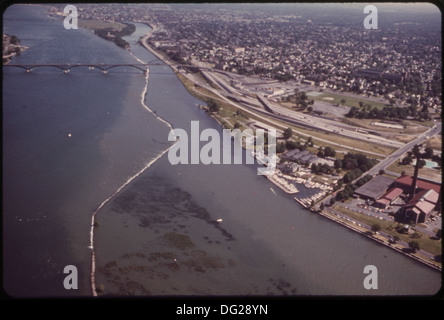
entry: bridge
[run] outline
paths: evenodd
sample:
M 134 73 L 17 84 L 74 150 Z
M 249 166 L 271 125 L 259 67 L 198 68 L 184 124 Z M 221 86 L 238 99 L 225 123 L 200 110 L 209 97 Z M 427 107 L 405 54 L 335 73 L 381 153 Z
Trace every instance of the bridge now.
M 101 70 L 103 74 L 107 74 L 110 69 L 121 67 L 131 67 L 146 73 L 149 66 L 169 66 L 191 71 L 203 70 L 222 73 L 227 74 L 228 73 L 214 68 L 182 64 L 173 65 L 169 65 L 164 62 L 160 60 L 156 59 L 157 60 L 152 60 L 146 63 L 130 64 L 89 63 L 77 64 L 52 64 L 48 63 L 34 64 L 7 64 L 2 66 L 5 68 L 9 67 L 12 68 L 19 68 L 23 69 L 27 72 L 30 72 L 35 69 L 45 67 L 61 69 L 65 73 L 69 73 L 73 69 L 81 67 L 86 67 L 91 70 L 93 69 L 97 69 Z
M 134 64 L 107 64 L 103 63 L 95 64 L 94 63 L 90 64 L 37 64 L 7 64 L 2 67 L 11 67 L 20 68 L 26 70 L 26 72 L 30 72 L 35 69 L 38 68 L 48 67 L 60 69 L 65 73 L 69 73 L 70 70 L 81 67 L 86 67 L 91 70 L 96 68 L 102 71 L 103 74 L 105 74 L 110 70 L 114 68 L 125 67 L 130 67 L 141 71 L 145 73 L 148 71 L 148 66 L 166 66 L 166 64 L 159 60 L 153 60 L 143 64 L 144 63 Z

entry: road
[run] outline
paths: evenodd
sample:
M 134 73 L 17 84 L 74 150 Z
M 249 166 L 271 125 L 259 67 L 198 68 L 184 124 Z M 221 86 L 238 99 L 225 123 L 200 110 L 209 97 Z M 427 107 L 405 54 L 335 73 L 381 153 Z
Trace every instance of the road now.
M 336 121 L 306 114 L 289 109 L 275 104 L 267 100 L 261 93 L 256 94 L 270 112 L 284 117 L 293 120 L 296 124 L 311 128 L 328 132 L 369 142 L 397 148 L 403 147 L 404 143 L 365 133 L 359 132 L 356 127 L 340 123 Z M 228 83 L 215 74 L 210 74 L 209 72 L 205 72 L 206 76 L 214 81 L 226 90 L 230 94 L 241 94 L 236 89 L 231 87 Z
M 432 128 L 421 134 L 415 139 L 405 144 L 398 141 L 394 141 L 373 135 L 357 132 L 355 127 L 344 125 L 331 120 L 304 114 L 279 106 L 277 106 L 267 101 L 267 104 L 273 113 L 259 108 L 256 100 L 246 96 L 233 87 L 214 73 L 202 70 L 203 75 L 220 86 L 225 90 L 217 90 L 202 81 L 198 77 L 191 73 L 182 73 L 191 81 L 215 94 L 221 99 L 248 113 L 252 113 L 261 120 L 271 124 L 277 128 L 284 129 L 285 126 L 270 119 L 270 117 L 299 125 L 303 125 L 314 129 L 326 131 L 351 137 L 374 143 L 387 145 L 398 148 L 397 150 L 376 165 L 364 174 L 377 175 L 380 170 L 384 170 L 408 151 L 416 144 L 420 144 L 440 132 L 442 128 L 442 124 L 438 123 Z M 150 47 L 146 42 L 149 37 L 155 30 L 154 28 L 152 32 L 143 37 L 141 43 L 143 45 L 176 71 L 178 71 L 171 62 L 167 61 L 153 50 Z M 235 102 L 226 96 L 235 96 L 239 99 L 257 107 L 253 107 Z M 372 153 L 372 151 L 353 148 L 355 150 L 367 153 Z M 331 144 L 336 144 L 331 141 L 315 138 L 319 140 L 327 142 Z
M 372 175 L 378 174 L 380 170 L 384 170 L 404 154 L 412 149 L 414 145 L 418 144 L 419 145 L 423 143 L 428 139 L 433 136 L 441 132 L 442 128 L 442 123 L 437 123 L 434 127 L 425 132 L 421 134 L 415 139 L 405 145 L 394 152 L 385 159 L 381 161 L 366 173 Z

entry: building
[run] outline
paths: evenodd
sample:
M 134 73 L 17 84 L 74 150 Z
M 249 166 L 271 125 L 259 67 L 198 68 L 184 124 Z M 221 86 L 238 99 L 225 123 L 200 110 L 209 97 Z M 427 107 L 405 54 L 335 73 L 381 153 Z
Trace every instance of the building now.
M 278 166 L 279 169 L 285 174 L 292 174 L 298 171 L 299 171 L 300 167 L 299 165 L 293 162 L 289 162 L 291 163 L 285 163 Z
M 429 190 L 422 190 L 415 195 L 401 210 L 402 214 L 403 214 L 406 221 L 412 221 L 415 223 L 422 223 L 426 221 L 430 216 L 432 212 L 435 208 L 439 200 L 439 194 L 435 190 L 431 189 Z
M 298 149 L 294 149 L 289 151 L 284 154 L 285 157 L 292 161 L 295 161 L 301 164 L 309 164 L 316 163 L 318 162 L 320 158 L 313 154 L 308 150 L 304 150 L 302 151 Z
M 416 181 L 416 192 L 433 189 L 436 193 L 440 193 L 441 184 L 436 182 L 426 180 L 418 177 Z M 407 176 L 402 176 L 394 181 L 393 187 L 397 187 L 403 189 L 404 193 L 409 194 L 410 194 L 411 190 L 413 181 L 413 177 L 411 176 L 405 175 Z
M 388 190 L 395 180 L 389 177 L 378 175 L 368 182 L 355 190 L 354 194 L 359 197 L 364 199 L 368 199 L 374 201 L 382 197 Z
M 386 208 L 392 204 L 395 200 L 399 198 L 399 197 L 403 192 L 404 191 L 400 188 L 395 188 L 397 187 L 389 189 L 381 198 L 380 198 L 375 201 L 374 205 L 377 207 L 385 209 Z

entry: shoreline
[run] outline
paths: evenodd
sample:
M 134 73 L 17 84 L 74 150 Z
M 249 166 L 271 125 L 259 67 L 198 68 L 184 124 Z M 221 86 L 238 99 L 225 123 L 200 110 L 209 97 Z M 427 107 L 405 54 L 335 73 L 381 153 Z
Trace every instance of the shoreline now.
M 442 267 L 427 260 L 418 256 L 413 253 L 408 253 L 404 252 L 400 245 L 396 246 L 396 242 L 395 244 L 390 243 L 388 239 L 382 236 L 378 237 L 365 228 L 359 227 L 350 223 L 343 221 L 344 219 L 339 217 L 335 217 L 331 214 L 330 214 L 325 211 L 315 211 L 320 215 L 345 227 L 366 237 L 398 252 L 417 261 L 422 263 L 427 266 L 437 271 L 442 272 Z
M 442 272 L 442 265 L 435 264 L 418 256 L 413 253 L 409 253 L 402 251 L 402 249 L 397 247 L 393 244 L 391 244 L 387 238 L 381 239 L 378 238 L 373 235 L 369 235 L 367 230 L 364 231 L 359 229 L 355 226 L 344 221 L 339 218 L 334 217 L 324 211 L 318 211 L 318 213 L 322 216 L 347 228 L 358 233 L 367 237 L 367 238 L 394 250 L 423 264 L 437 271 Z M 154 33 L 155 27 L 152 28 L 154 29 L 141 38 L 140 42 L 146 49 L 152 53 L 166 64 L 172 68 L 174 72 L 177 72 L 177 69 L 173 67 L 170 61 L 169 61 L 159 53 L 158 53 L 146 42 L 150 36 Z M 275 185 L 288 194 L 293 194 L 288 188 L 286 188 L 273 179 L 269 179 L 271 178 L 267 176 L 265 177 Z M 305 204 L 299 199 L 295 198 L 295 199 L 305 210 L 313 211 L 309 206 Z M 208 115 L 215 120 L 221 125 L 220 121 L 210 114 Z M 153 27 L 149 23 L 144 23 L 151 27 Z M 184 82 L 178 77 L 182 83 Z

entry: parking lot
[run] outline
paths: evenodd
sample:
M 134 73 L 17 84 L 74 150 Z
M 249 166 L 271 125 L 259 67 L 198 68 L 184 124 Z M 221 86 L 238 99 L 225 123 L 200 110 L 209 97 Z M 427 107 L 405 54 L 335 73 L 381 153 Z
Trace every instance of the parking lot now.
M 366 200 L 353 198 L 349 203 L 340 204 L 344 207 L 349 210 L 377 218 L 383 220 L 394 221 L 394 215 L 399 208 L 398 206 L 394 206 L 389 209 L 380 209 L 370 205 Z
M 349 210 L 369 216 L 371 216 L 381 220 L 395 221 L 394 217 L 396 213 L 399 209 L 403 202 L 401 199 L 397 199 L 392 206 L 390 206 L 385 209 L 376 208 L 369 203 L 371 202 L 366 200 L 353 198 L 349 203 L 345 203 L 338 204 Z M 442 219 L 441 215 L 434 215 L 433 217 L 424 223 L 421 223 L 414 226 L 414 229 L 429 235 L 432 236 L 436 235 L 436 231 L 442 228 L 441 219 Z

